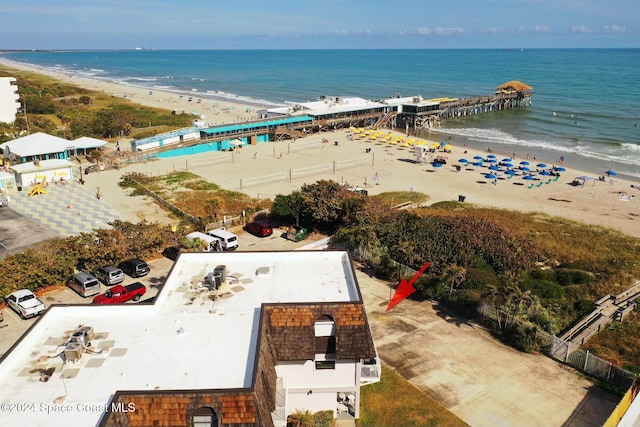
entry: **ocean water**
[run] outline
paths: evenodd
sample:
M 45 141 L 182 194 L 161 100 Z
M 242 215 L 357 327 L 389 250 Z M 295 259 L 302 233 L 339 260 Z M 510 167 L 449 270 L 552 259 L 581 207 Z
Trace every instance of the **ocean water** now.
M 428 138 L 450 138 L 451 142 L 524 157 L 528 155 L 556 165 L 563 156 L 565 165 L 603 174 L 607 169 L 640 180 L 640 49 L 587 49 L 459 50 L 167 50 L 24 52 L 0 53 L 3 58 L 67 73 L 132 85 L 198 95 L 202 98 L 226 98 L 258 105 L 281 104 L 286 101 L 303 101 L 317 99 L 319 95 L 358 96 L 369 99 L 381 99 L 396 95 L 420 95 L 424 98 L 447 97 L 466 97 L 492 94 L 497 86 L 511 80 L 520 80 L 534 88 L 532 108 L 504 111 L 447 121 Z

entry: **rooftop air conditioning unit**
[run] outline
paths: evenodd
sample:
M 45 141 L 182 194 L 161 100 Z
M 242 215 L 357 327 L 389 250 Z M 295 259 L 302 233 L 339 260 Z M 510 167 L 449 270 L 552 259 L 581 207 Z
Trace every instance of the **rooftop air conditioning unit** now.
M 79 343 L 69 342 L 65 348 L 64 352 L 65 360 L 74 362 L 80 359 L 83 351 L 82 347 Z
M 91 326 L 80 326 L 77 331 L 84 332 L 85 335 L 87 340 L 88 341 L 92 340 L 95 336 L 94 328 Z

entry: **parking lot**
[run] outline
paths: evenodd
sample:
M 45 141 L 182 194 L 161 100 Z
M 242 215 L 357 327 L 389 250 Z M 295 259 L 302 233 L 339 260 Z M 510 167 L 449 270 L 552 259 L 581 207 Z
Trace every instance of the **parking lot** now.
M 293 242 L 284 238 L 284 229 L 274 229 L 273 235 L 266 237 L 257 237 L 238 229 L 239 251 L 261 251 L 292 250 L 313 242 L 312 238 L 299 242 Z M 174 262 L 162 256 L 152 260 L 147 260 L 151 270 L 147 276 L 136 278 L 125 276 L 125 280 L 121 284 L 125 286 L 138 281 L 144 284 L 148 290 L 138 303 L 143 303 L 153 298 L 162 287 Z M 0 356 L 4 354 L 38 318 L 20 319 L 19 314 L 8 308 L 3 308 L 4 321 L 0 323 Z M 41 297 L 47 307 L 56 304 L 91 304 L 93 297 L 84 298 L 68 287 L 64 287 L 49 292 Z M 10 242 L 19 239 L 20 231 L 15 229 L 12 236 L 6 236 L 2 233 L 2 239 Z M 21 223 L 23 231 L 27 229 L 30 219 L 17 217 L 16 223 Z M 8 214 L 0 218 L 10 218 L 15 214 L 8 209 L 0 209 L 0 213 Z M 110 288 L 101 283 L 101 294 Z M 129 301 L 128 304 L 134 304 L 137 302 Z M 0 231 L 4 226 L 0 226 Z

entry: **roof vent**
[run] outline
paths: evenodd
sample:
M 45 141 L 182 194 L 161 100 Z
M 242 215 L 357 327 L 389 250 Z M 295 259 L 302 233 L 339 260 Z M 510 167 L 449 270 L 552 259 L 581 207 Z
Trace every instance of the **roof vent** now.
M 267 276 L 271 274 L 271 270 L 270 267 L 266 266 L 262 266 L 264 267 L 259 267 L 256 271 L 256 276 Z

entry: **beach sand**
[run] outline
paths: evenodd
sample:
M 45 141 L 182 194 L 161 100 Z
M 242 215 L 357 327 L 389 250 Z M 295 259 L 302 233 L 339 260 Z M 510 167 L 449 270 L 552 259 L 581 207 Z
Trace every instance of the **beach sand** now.
M 168 214 L 153 203 L 140 197 L 128 197 L 129 190 L 123 190 L 116 184 L 123 173 L 136 171 L 156 176 L 175 171 L 188 170 L 228 189 L 241 191 L 253 197 L 273 199 L 277 194 L 288 194 L 305 183 L 312 183 L 320 179 L 329 179 L 367 188 L 371 195 L 389 191 L 415 191 L 430 195 L 429 204 L 444 201 L 458 201 L 460 196 L 465 196 L 465 203 L 533 213 L 537 212 L 586 224 L 607 227 L 635 237 L 640 237 L 640 190 L 631 187 L 634 182 L 611 176 L 600 182 L 596 173 L 568 168 L 556 182 L 553 177 L 544 177 L 539 181 L 526 181 L 519 177 L 493 180 L 485 178 L 487 167 L 465 167 L 457 161 L 462 157 L 470 160 L 477 155 L 485 157 L 490 153 L 454 146 L 451 153 L 437 152 L 433 155 L 446 157 L 447 165 L 436 170 L 428 163 L 414 164 L 414 149 L 366 139 L 350 138 L 350 133 L 345 129 L 333 132 L 311 135 L 296 142 L 278 141 L 246 146 L 233 153 L 211 153 L 159 159 L 84 176 L 88 189 L 100 187 L 103 198 L 122 214 L 123 219 L 136 222 L 145 219 L 152 222 L 177 223 Z M 221 100 L 197 104 L 174 93 L 138 88 L 85 78 L 65 75 L 5 61 L 5 65 L 47 75 L 90 89 L 103 91 L 144 105 L 169 109 L 197 110 L 206 116 L 206 123 L 227 123 L 253 118 L 246 110 L 255 106 Z M 578 175 L 596 178 L 578 187 L 569 185 Z M 228 157 L 225 163 L 213 163 L 220 155 Z M 361 165 L 340 167 L 351 160 Z M 261 181 L 265 183 L 249 185 L 249 179 Z M 495 153 L 500 161 L 506 155 Z M 516 157 L 514 165 L 524 160 Z M 530 160 L 533 170 L 536 161 Z M 457 172 L 455 165 L 463 166 Z

